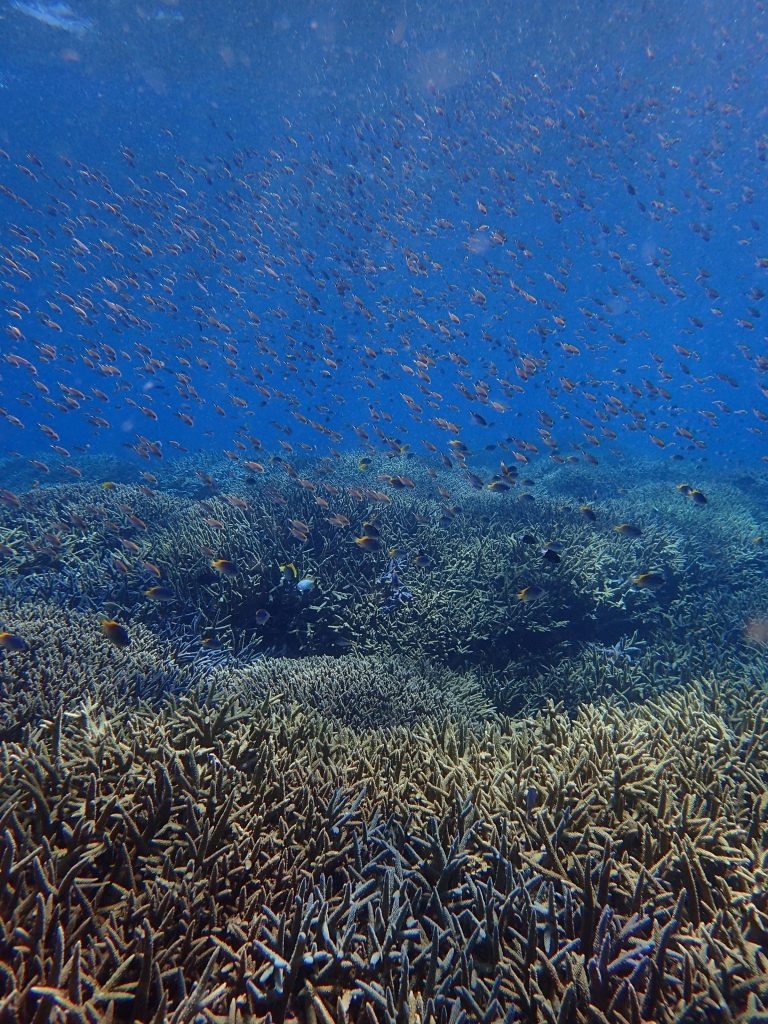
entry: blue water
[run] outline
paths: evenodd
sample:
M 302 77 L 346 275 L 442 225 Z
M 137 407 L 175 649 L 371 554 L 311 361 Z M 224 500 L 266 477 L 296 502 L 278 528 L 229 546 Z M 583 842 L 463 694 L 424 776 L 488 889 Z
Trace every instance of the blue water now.
M 3 448 L 59 470 L 62 460 L 94 449 L 131 457 L 144 438 L 164 448 L 242 453 L 255 436 L 265 450 L 328 452 L 362 446 L 452 457 L 446 441 L 459 437 L 483 466 L 514 457 L 611 461 L 634 454 L 752 466 L 766 455 L 765 300 L 766 280 L 766 14 L 763 2 L 662 4 L 500 4 L 291 4 L 249 12 L 189 3 L 4 3 L 0 10 L 0 148 L 4 359 L 0 366 Z M 53 429 L 69 456 L 52 449 L 40 423 Z

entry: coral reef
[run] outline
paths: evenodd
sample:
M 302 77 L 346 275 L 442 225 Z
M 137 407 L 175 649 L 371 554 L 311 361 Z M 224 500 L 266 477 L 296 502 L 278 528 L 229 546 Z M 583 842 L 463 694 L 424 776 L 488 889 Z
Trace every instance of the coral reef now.
M 491 671 L 511 681 L 530 663 L 545 664 L 548 675 L 582 643 L 611 648 L 635 634 L 658 664 L 666 664 L 665 683 L 684 681 L 686 665 L 740 658 L 743 623 L 768 608 L 767 553 L 762 541 L 763 505 L 731 483 L 705 485 L 713 498 L 704 509 L 682 496 L 671 479 L 593 472 L 590 485 L 601 497 L 585 495 L 586 475 L 577 466 L 542 472 L 503 495 L 476 489 L 456 473 L 439 475 L 416 460 L 387 459 L 382 490 L 362 486 L 350 455 L 305 469 L 271 464 L 258 477 L 244 478 L 237 466 L 174 467 L 152 487 L 110 482 L 109 489 L 83 481 L 22 494 L 18 507 L 0 509 L 0 541 L 5 547 L 0 582 L 8 595 L 23 602 L 44 601 L 95 613 L 108 609 L 166 639 L 202 646 L 211 639 L 240 657 L 252 652 L 290 656 L 360 654 L 431 661 L 454 669 Z M 385 480 L 410 472 L 414 488 L 392 489 Z M 353 543 L 368 528 L 377 530 L 369 551 Z M 589 497 L 595 521 L 583 518 L 577 504 Z M 624 535 L 614 528 L 625 522 L 638 529 L 639 536 Z M 649 590 L 633 582 L 649 572 L 656 579 Z M 216 559 L 226 559 L 232 570 L 225 575 L 215 570 Z M 146 596 L 154 584 L 162 586 L 162 601 Z M 526 587 L 536 588 L 535 600 L 518 599 Z M 451 504 L 442 496 L 450 482 Z
M 189 688 L 198 677 L 197 671 L 179 659 L 178 647 L 159 639 L 145 626 L 138 624 L 132 628 L 131 645 L 125 649 L 117 649 L 102 635 L 98 619 L 50 603 L 20 604 L 10 599 L 0 599 L 0 616 L 4 628 L 21 638 L 26 646 L 24 650 L 0 655 L 0 739 L 18 738 L 25 725 L 72 712 L 86 704 L 116 711 L 142 700 L 155 701 L 171 693 Z
M 87 705 L 26 730 L 23 740 L 0 745 L 0 1020 L 230 1021 L 425 1022 L 518 1020 L 559 1022 L 760 1019 L 768 1010 L 768 801 L 768 699 L 758 689 L 700 684 L 626 710 L 610 703 L 584 706 L 572 720 L 553 705 L 525 722 L 491 722 L 473 729 L 447 719 L 361 734 L 274 695 L 256 704 L 232 688 L 224 702 L 192 695 L 173 698 L 165 707 L 115 711 Z
M 392 658 L 385 660 L 371 656 L 348 655 L 342 658 L 322 656 L 297 659 L 265 658 L 241 667 L 227 665 L 212 672 L 208 680 L 218 702 L 231 694 L 254 703 L 271 696 L 281 696 L 285 701 L 316 710 L 324 718 L 332 719 L 357 729 L 386 728 L 413 724 L 425 718 L 439 719 L 449 716 L 466 723 L 476 723 L 493 716 L 493 706 L 486 697 L 484 683 L 471 673 L 457 673 L 425 663 L 419 665 Z
M 241 467 L 176 463 L 139 486 L 119 476 L 0 495 L 0 1021 L 47 1022 L 395 1024 L 517 1021 L 570 1024 L 762 1020 L 768 1017 L 768 701 L 765 688 L 768 594 L 762 499 L 734 482 L 695 481 L 710 493 L 706 506 L 689 501 L 670 478 L 539 470 L 504 493 L 401 457 L 387 460 L 371 486 L 358 484 L 350 455 L 305 470 L 275 462 L 245 479 Z M 101 629 L 104 618 L 118 620 L 122 633 Z

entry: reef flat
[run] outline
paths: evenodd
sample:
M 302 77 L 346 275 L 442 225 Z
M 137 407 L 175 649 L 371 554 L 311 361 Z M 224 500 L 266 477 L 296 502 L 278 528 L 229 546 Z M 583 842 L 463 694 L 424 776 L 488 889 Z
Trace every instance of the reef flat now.
M 762 1020 L 768 1011 L 768 704 L 763 611 L 767 608 L 762 479 L 696 479 L 699 503 L 671 476 L 633 472 L 535 471 L 503 492 L 453 487 L 446 499 L 441 479 L 415 460 L 388 460 L 380 491 L 351 456 L 294 478 L 275 463 L 252 481 L 226 467 L 169 465 L 151 489 L 118 479 L 115 465 L 93 464 L 78 483 L 3 492 L 0 684 L 0 1021 L 257 1022 L 595 1022 Z

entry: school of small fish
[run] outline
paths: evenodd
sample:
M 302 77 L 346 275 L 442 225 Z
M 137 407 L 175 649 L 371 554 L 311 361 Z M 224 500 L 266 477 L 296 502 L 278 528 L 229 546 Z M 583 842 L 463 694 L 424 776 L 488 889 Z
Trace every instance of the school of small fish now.
M 646 78 L 619 78 L 604 68 L 583 81 L 562 80 L 542 66 L 483 74 L 456 90 L 399 91 L 384 110 L 320 124 L 283 119 L 284 130 L 268 147 L 237 146 L 222 132 L 222 150 L 195 164 L 184 157 L 184 141 L 167 128 L 162 145 L 176 153 L 173 174 L 123 146 L 119 175 L 62 157 L 52 166 L 25 149 L 0 151 L 2 331 L 0 402 L 5 450 L 24 452 L 40 474 L 79 474 L 74 453 L 125 445 L 139 464 L 202 446 L 218 450 L 249 473 L 260 473 L 271 451 L 290 461 L 302 453 L 332 456 L 341 448 L 420 452 L 499 492 L 514 485 L 502 465 L 539 458 L 593 462 L 643 445 L 677 455 L 732 451 L 740 437 L 765 455 L 768 354 L 763 316 L 768 261 L 765 194 L 768 148 L 764 119 L 752 117 L 755 78 L 766 59 L 759 32 L 752 50 L 711 88 L 706 76 L 684 88 L 659 71 L 649 45 Z M 501 457 L 501 473 L 470 467 L 473 455 Z M 407 477 L 384 475 L 382 487 L 412 487 Z M 16 10 L 41 13 L 18 0 Z
M 32 467 L 36 485 L 83 476 L 79 455 L 123 451 L 142 487 L 152 492 L 157 461 L 187 451 L 214 451 L 241 468 L 246 481 L 274 464 L 313 496 L 330 522 L 365 554 L 383 547 L 375 521 L 358 533 L 321 484 L 324 462 L 358 449 L 361 475 L 382 455 L 419 457 L 489 491 L 530 502 L 518 470 L 534 459 L 590 464 L 658 450 L 665 459 L 729 458 L 743 449 L 768 463 L 768 338 L 763 321 L 768 271 L 768 135 L 756 85 L 766 67 L 766 34 L 756 31 L 749 48 L 731 51 L 727 23 L 713 18 L 710 26 L 725 57 L 706 56 L 707 75 L 690 75 L 696 55 L 660 69 L 652 42 L 642 56 L 643 75 L 599 66 L 571 78 L 560 64 L 482 70 L 454 89 L 438 81 L 395 90 L 375 111 L 287 118 L 269 145 L 238 144 L 229 130 L 205 160 L 190 160 L 175 129 L 162 130 L 162 152 L 174 154 L 170 171 L 122 143 L 118 165 L 44 159 L 20 145 L 0 150 L 1 414 L 4 453 Z M 67 5 L 11 1 L 14 13 L 82 35 L 93 27 Z M 360 489 L 374 502 L 416 485 L 402 472 L 380 472 Z M 156 565 L 145 560 L 148 601 L 173 601 Z M 211 572 L 233 578 L 242 568 L 211 549 Z M 664 589 L 664 574 L 648 571 L 630 581 L 638 589 Z M 117 647 L 129 643 L 118 622 L 104 618 L 101 632 Z M 315 587 L 291 565 L 280 568 L 300 595 Z M 612 529 L 632 541 L 643 535 L 638 524 L 618 523 Z M 695 505 L 709 500 L 693 483 L 677 487 Z M 286 529 L 301 542 L 308 524 L 289 517 Z M 440 489 L 446 521 L 457 507 L 450 490 Z M 518 592 L 520 602 L 535 601 L 542 591 L 534 583 Z M 542 562 L 559 563 L 557 544 L 541 548 Z M 139 531 L 146 525 L 126 507 L 128 522 Z M 429 557 L 416 552 L 413 564 L 428 570 Z M 0 495 L 7 506 L 19 500 L 10 488 Z M 125 538 L 127 555 L 140 550 Z

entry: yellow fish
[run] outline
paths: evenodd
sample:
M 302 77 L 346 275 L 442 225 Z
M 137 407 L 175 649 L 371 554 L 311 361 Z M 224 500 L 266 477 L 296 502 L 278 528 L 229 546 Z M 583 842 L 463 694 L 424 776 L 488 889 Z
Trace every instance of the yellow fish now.
M 130 645 L 130 638 L 127 629 L 115 620 L 111 619 L 103 619 L 100 626 L 102 634 L 115 646 L 119 648 L 125 648 Z
M 222 558 L 212 559 L 211 564 L 212 569 L 224 576 L 231 577 L 237 574 L 238 570 L 236 564 L 230 560 Z

